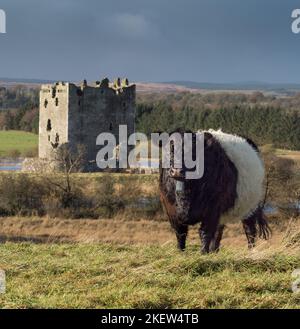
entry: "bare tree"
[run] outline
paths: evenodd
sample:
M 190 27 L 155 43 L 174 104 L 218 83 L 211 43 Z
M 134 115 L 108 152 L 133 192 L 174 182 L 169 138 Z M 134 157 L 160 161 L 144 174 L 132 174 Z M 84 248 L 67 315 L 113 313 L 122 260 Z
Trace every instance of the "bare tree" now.
M 77 172 L 81 172 L 84 167 L 85 161 L 86 150 L 83 145 L 79 145 L 75 148 L 73 148 L 67 143 L 63 144 L 54 151 L 53 158 L 53 167 L 54 171 L 52 175 L 47 175 L 43 178 L 51 185 L 54 186 L 61 191 L 61 197 L 62 203 L 64 207 L 69 207 L 72 202 L 76 199 L 76 194 L 78 189 L 75 186 L 74 180 L 72 178 L 72 174 Z

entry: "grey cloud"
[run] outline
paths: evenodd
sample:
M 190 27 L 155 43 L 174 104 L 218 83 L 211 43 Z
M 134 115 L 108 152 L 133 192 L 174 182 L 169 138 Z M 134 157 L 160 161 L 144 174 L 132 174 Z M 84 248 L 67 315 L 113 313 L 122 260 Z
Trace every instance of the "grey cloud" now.
M 140 14 L 122 13 L 116 13 L 107 19 L 107 22 L 110 32 L 118 36 L 123 37 L 127 39 L 148 39 L 159 36 L 159 32 L 156 26 L 149 20 L 144 16 Z
M 49 79 L 95 79 L 102 75 L 114 76 L 119 75 L 127 75 L 130 79 L 159 81 L 174 80 L 221 81 L 259 80 L 272 81 L 299 81 L 299 75 L 297 71 L 300 48 L 300 35 L 292 35 L 290 27 L 292 10 L 300 6 L 299 0 L 168 0 L 116 0 L 112 1 L 96 0 L 75 1 L 71 0 L 2 0 L 0 6 L 7 14 L 7 35 L 0 35 L 0 76 L 17 77 L 33 77 Z

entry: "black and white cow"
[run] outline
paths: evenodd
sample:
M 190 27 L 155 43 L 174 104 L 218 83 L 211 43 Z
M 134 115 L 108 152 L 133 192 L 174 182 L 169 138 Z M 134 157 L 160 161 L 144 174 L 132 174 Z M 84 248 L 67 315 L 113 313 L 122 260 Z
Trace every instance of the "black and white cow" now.
M 271 234 L 261 206 L 264 193 L 263 183 L 264 179 L 264 166 L 256 146 L 251 140 L 218 131 L 210 130 L 204 132 L 204 173 L 201 179 L 186 179 L 187 168 L 177 169 L 173 166 L 169 169 L 160 168 L 160 196 L 169 218 L 171 224 L 177 236 L 178 246 L 181 250 L 185 249 L 188 227 L 197 223 L 201 223 L 199 232 L 202 243 L 202 252 L 218 251 L 224 228 L 222 221 L 225 217 L 238 218 L 242 221 L 247 238 L 249 248 L 253 247 L 258 228 L 260 237 L 267 239 Z M 176 130 L 183 135 L 184 131 Z M 177 184 L 181 185 L 179 190 Z M 195 148 L 195 142 L 192 147 Z

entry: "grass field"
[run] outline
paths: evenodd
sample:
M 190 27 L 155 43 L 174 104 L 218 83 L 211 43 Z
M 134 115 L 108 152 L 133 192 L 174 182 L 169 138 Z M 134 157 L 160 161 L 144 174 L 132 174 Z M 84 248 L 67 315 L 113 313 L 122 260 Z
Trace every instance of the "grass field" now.
M 196 226 L 189 231 L 187 251 L 183 253 L 176 251 L 176 238 L 162 214 L 156 218 L 134 217 L 132 213 L 125 214 L 121 212 L 112 218 L 88 219 L 73 219 L 45 217 L 0 217 L 0 270 L 6 271 L 6 294 L 0 294 L 0 308 L 300 308 L 300 294 L 293 293 L 291 287 L 296 278 L 292 277 L 293 270 L 300 269 L 300 220 L 281 217 L 277 215 L 269 216 L 269 220 L 273 233 L 272 239 L 267 242 L 260 240 L 254 250 L 248 252 L 246 240 L 241 223 L 229 223 L 225 229 L 221 253 L 204 256 L 199 253 L 200 243 Z M 157 175 L 137 175 L 111 174 L 116 180 L 116 185 L 125 184 L 129 190 L 130 182 L 136 182 L 140 189 L 139 196 L 157 194 Z M 74 174 L 74 179 L 80 181 L 100 179 L 104 174 L 80 174 Z M 278 150 L 280 156 L 291 157 L 300 162 L 299 153 Z
M 223 247 L 220 253 L 206 256 L 200 255 L 196 226 L 192 231 L 188 240 L 187 252 L 181 253 L 175 249 L 175 237 L 167 222 L 140 221 L 102 220 L 69 220 L 42 218 L 1 218 L 0 223 L 0 268 L 6 271 L 6 294 L 0 294 L 0 308 L 300 308 L 300 294 L 292 293 L 292 272 L 300 267 L 299 237 L 289 239 L 297 243 L 288 245 L 283 243 L 286 230 L 277 228 L 275 223 L 271 224 L 275 235 L 269 243 L 260 241 L 255 250 L 249 252 L 246 247 L 246 240 L 240 225 L 236 224 L 229 225 L 225 232 Z
M 0 131 L 0 157 L 10 157 L 18 154 L 18 153 L 22 156 L 26 156 L 31 154 L 35 154 L 38 146 L 38 135 L 26 132 L 20 131 Z
M 278 252 L 270 253 L 242 253 L 235 250 L 226 249 L 217 255 L 201 256 L 195 246 L 183 254 L 174 249 L 172 245 L 135 247 L 137 246 L 102 244 L 97 245 L 87 244 L 23 244 L 7 243 L 0 246 L 1 267 L 6 271 L 7 293 L 0 295 L 0 308 L 192 308 L 300 308 L 300 296 L 291 291 L 292 278 L 290 273 L 300 265 L 300 256 L 293 253 L 289 254 Z

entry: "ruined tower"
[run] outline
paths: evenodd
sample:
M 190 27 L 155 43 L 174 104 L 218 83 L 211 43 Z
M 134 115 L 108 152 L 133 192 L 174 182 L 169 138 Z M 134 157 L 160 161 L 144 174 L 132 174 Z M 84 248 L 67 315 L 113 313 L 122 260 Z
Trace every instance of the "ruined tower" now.
M 51 160 L 56 149 L 61 145 L 67 143 L 73 148 L 80 144 L 84 146 L 86 150 L 85 169 L 89 171 L 97 170 L 96 165 L 96 155 L 100 148 L 96 143 L 96 139 L 99 134 L 103 132 L 109 132 L 115 135 L 118 141 L 119 125 L 127 125 L 128 135 L 134 133 L 135 127 L 135 103 L 136 89 L 135 85 L 130 85 L 127 79 L 122 80 L 118 79 L 111 87 L 107 78 L 101 81 L 97 81 L 94 85 L 88 85 L 85 80 L 80 86 L 70 83 L 59 82 L 53 85 L 43 85 L 40 92 L 39 140 L 39 158 L 49 160 Z

